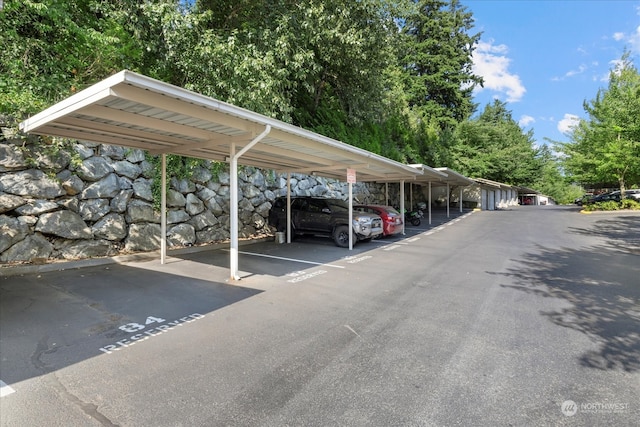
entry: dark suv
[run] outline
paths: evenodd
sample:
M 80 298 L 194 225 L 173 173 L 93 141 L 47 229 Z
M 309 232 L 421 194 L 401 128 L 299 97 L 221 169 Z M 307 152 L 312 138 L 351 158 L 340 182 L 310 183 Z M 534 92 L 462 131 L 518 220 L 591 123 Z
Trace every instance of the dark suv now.
M 291 197 L 291 224 L 292 234 L 310 234 L 327 236 L 332 238 L 338 247 L 349 247 L 348 204 L 340 199 L 333 199 L 310 197 Z M 351 228 L 354 234 L 354 241 L 370 240 L 382 234 L 383 230 L 382 219 L 377 215 L 353 211 L 353 223 Z M 279 231 L 286 231 L 287 227 L 286 208 L 286 197 L 279 197 L 275 201 L 269 213 L 269 224 L 273 226 Z

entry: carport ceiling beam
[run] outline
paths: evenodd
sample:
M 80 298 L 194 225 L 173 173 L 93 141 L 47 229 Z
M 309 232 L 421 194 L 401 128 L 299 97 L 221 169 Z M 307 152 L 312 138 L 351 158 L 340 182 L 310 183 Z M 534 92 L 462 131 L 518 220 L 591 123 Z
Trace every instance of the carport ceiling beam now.
M 128 125 L 124 127 L 141 127 L 167 133 L 179 135 L 199 140 L 210 140 L 215 134 L 209 131 L 181 124 L 126 111 L 99 105 L 95 105 L 87 107 L 78 113 L 79 114 Z
M 275 170 L 284 166 L 282 165 L 289 165 L 289 169 L 295 169 L 299 164 L 294 161 L 286 161 L 282 159 L 278 160 L 268 161 L 261 157 L 257 158 L 252 157 L 250 153 L 245 155 L 240 159 L 242 165 L 249 166 L 259 167 L 265 169 Z M 230 162 L 230 157 L 226 157 L 221 159 L 221 161 Z
M 170 144 L 175 144 L 175 145 L 184 144 L 185 140 L 180 138 L 161 135 L 151 132 L 128 128 L 124 131 L 122 127 L 106 123 L 90 120 L 68 117 L 57 121 L 71 129 L 76 129 L 80 131 L 98 131 L 106 135 L 116 137 L 129 138 L 133 137 L 145 141 L 151 141 L 155 143 Z M 163 152 L 170 152 L 174 145 L 161 149 L 155 150 L 150 154 L 163 154 Z
M 32 130 L 37 128 L 46 127 L 48 123 L 54 122 L 61 117 L 66 116 L 72 112 L 98 102 L 100 102 L 111 95 L 111 91 L 108 87 L 109 81 L 103 81 L 97 85 L 106 86 L 102 89 L 98 88 L 96 92 L 85 98 L 79 100 L 73 96 L 62 101 L 55 106 L 60 107 L 54 111 L 47 114 L 38 114 L 32 118 L 26 120 L 20 124 L 20 129 L 26 132 L 32 132 L 38 134 L 44 134 L 42 128 L 36 131 Z
M 373 178 L 365 179 L 357 181 L 365 182 L 388 183 L 399 183 L 401 180 L 409 182 L 413 182 L 415 184 L 422 184 L 416 181 L 417 177 L 413 175 L 409 176 L 404 176 L 396 175 L 388 176 L 388 175 L 381 179 Z
M 256 156 L 267 157 L 273 159 L 273 161 L 282 161 L 284 158 L 287 161 L 292 161 L 300 167 L 300 162 L 306 162 L 310 164 L 317 164 L 319 167 L 332 166 L 336 163 L 329 160 L 324 157 L 320 157 L 315 155 L 303 153 L 295 150 L 276 147 L 263 142 L 258 146 L 253 148 L 251 151 Z M 284 170 L 289 172 L 289 168 Z M 274 169 L 283 169 L 285 168 L 276 168 Z
M 173 112 L 177 114 L 186 115 L 206 121 L 218 123 L 228 127 L 248 132 L 258 133 L 259 124 L 250 122 L 245 119 L 237 118 L 227 114 L 189 102 L 180 100 L 169 95 L 163 95 L 149 90 L 141 89 L 128 85 L 120 85 L 112 89 L 113 95 L 119 98 L 149 106 L 160 105 L 163 109 Z
M 313 167 L 291 170 L 281 169 L 275 171 L 278 172 L 291 172 L 305 174 L 312 174 L 316 172 L 335 171 L 339 171 L 344 170 L 344 174 L 346 179 L 346 172 L 347 168 L 353 169 L 364 168 L 368 168 L 368 164 L 358 164 L 346 165 L 342 163 L 338 164 L 336 164 L 325 166 Z
M 90 133 L 76 129 L 60 128 L 55 126 L 53 127 L 47 127 L 40 129 L 35 133 L 45 135 L 50 134 L 55 136 L 94 142 L 137 148 L 148 150 L 153 148 L 166 146 L 166 141 L 157 141 L 146 139 L 137 139 L 133 138 L 128 135 L 115 136 L 110 134 Z
M 218 148 L 221 150 L 229 146 L 229 144 L 233 143 L 237 145 L 242 145 L 248 143 L 249 139 L 246 135 L 236 136 L 229 136 L 221 134 L 212 134 L 216 136 L 211 139 L 204 141 L 194 142 L 185 144 L 184 140 L 180 141 L 179 145 L 160 150 L 154 150 L 149 153 L 153 155 L 170 153 L 173 154 L 178 154 L 188 156 L 193 151 L 201 149 L 213 149 Z

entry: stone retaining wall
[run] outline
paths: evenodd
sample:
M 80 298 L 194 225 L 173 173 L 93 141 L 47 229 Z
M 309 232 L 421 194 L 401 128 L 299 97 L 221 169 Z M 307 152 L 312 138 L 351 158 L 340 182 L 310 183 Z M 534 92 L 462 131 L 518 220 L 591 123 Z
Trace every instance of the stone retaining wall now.
M 142 150 L 102 144 L 76 143 L 71 150 L 54 150 L 49 146 L 16 137 L 12 129 L 4 128 L 0 140 L 0 263 L 44 262 L 51 259 L 75 259 L 121 255 L 127 253 L 157 250 L 160 246 L 160 213 L 154 207 L 152 188 L 153 165 L 147 160 Z M 229 239 L 229 173 L 220 171 L 215 177 L 210 168 L 202 167 L 195 170 L 189 179 L 170 178 L 170 188 L 167 194 L 167 246 L 172 247 L 202 245 Z M 239 234 L 241 238 L 272 236 L 273 230 L 265 223 L 274 198 L 286 194 L 286 176 L 246 166 L 239 172 Z M 291 180 L 292 194 L 347 198 L 348 190 L 347 184 L 335 180 L 294 174 Z M 384 185 L 354 184 L 353 196 L 367 203 L 384 203 Z

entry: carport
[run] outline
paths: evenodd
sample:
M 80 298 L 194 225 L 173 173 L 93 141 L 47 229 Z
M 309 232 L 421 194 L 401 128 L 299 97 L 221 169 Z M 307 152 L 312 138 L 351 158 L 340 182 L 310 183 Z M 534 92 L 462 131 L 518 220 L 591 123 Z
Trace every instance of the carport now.
M 474 183 L 472 179 L 468 178 L 454 170 L 446 167 L 440 167 L 435 169 L 446 174 L 447 178 L 443 180 L 446 185 L 447 189 L 447 217 L 451 216 L 450 215 L 450 186 L 459 186 L 459 211 L 462 212 L 463 210 L 462 202 L 463 192 L 463 188 Z
M 174 154 L 230 163 L 230 280 L 238 280 L 238 165 L 254 166 L 282 173 L 302 173 L 350 181 L 349 190 L 355 176 L 359 181 L 382 182 L 400 182 L 403 190 L 405 181 L 422 175 L 423 171 L 284 122 L 166 83 L 126 70 L 116 74 L 52 106 L 21 123 L 19 128 L 26 132 L 143 149 L 152 154 L 162 156 L 161 245 L 161 263 L 166 261 L 166 154 Z M 401 209 L 405 200 L 401 197 Z
M 450 217 L 450 186 L 460 186 L 459 203 L 460 212 L 462 212 L 462 195 L 463 187 L 473 184 L 473 180 L 468 178 L 452 169 L 445 167 L 431 168 L 422 164 L 412 164 L 411 166 L 423 173 L 415 178 L 415 182 L 420 185 L 428 185 L 428 209 L 429 225 L 432 221 L 432 212 L 431 208 L 432 196 L 432 186 L 446 186 L 446 203 L 447 217 Z
M 542 194 L 538 191 L 527 187 L 518 187 L 518 192 L 517 196 L 518 202 L 522 205 L 541 205 L 541 198 Z

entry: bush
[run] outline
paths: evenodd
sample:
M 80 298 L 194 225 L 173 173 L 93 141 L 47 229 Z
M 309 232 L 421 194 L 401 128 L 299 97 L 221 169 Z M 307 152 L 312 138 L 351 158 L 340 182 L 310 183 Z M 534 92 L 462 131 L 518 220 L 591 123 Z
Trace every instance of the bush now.
M 636 200 L 629 198 L 624 198 L 626 199 L 622 200 L 620 204 L 622 209 L 640 210 L 640 202 Z
M 622 207 L 620 207 L 620 203 L 612 200 L 607 200 L 609 201 L 599 202 L 594 204 L 595 210 L 610 211 L 618 210 Z
M 640 210 L 640 202 L 630 198 L 626 198 L 620 202 L 617 202 L 612 200 L 586 205 L 584 206 L 584 210 L 589 212 L 594 211 L 603 211 L 628 210 Z

